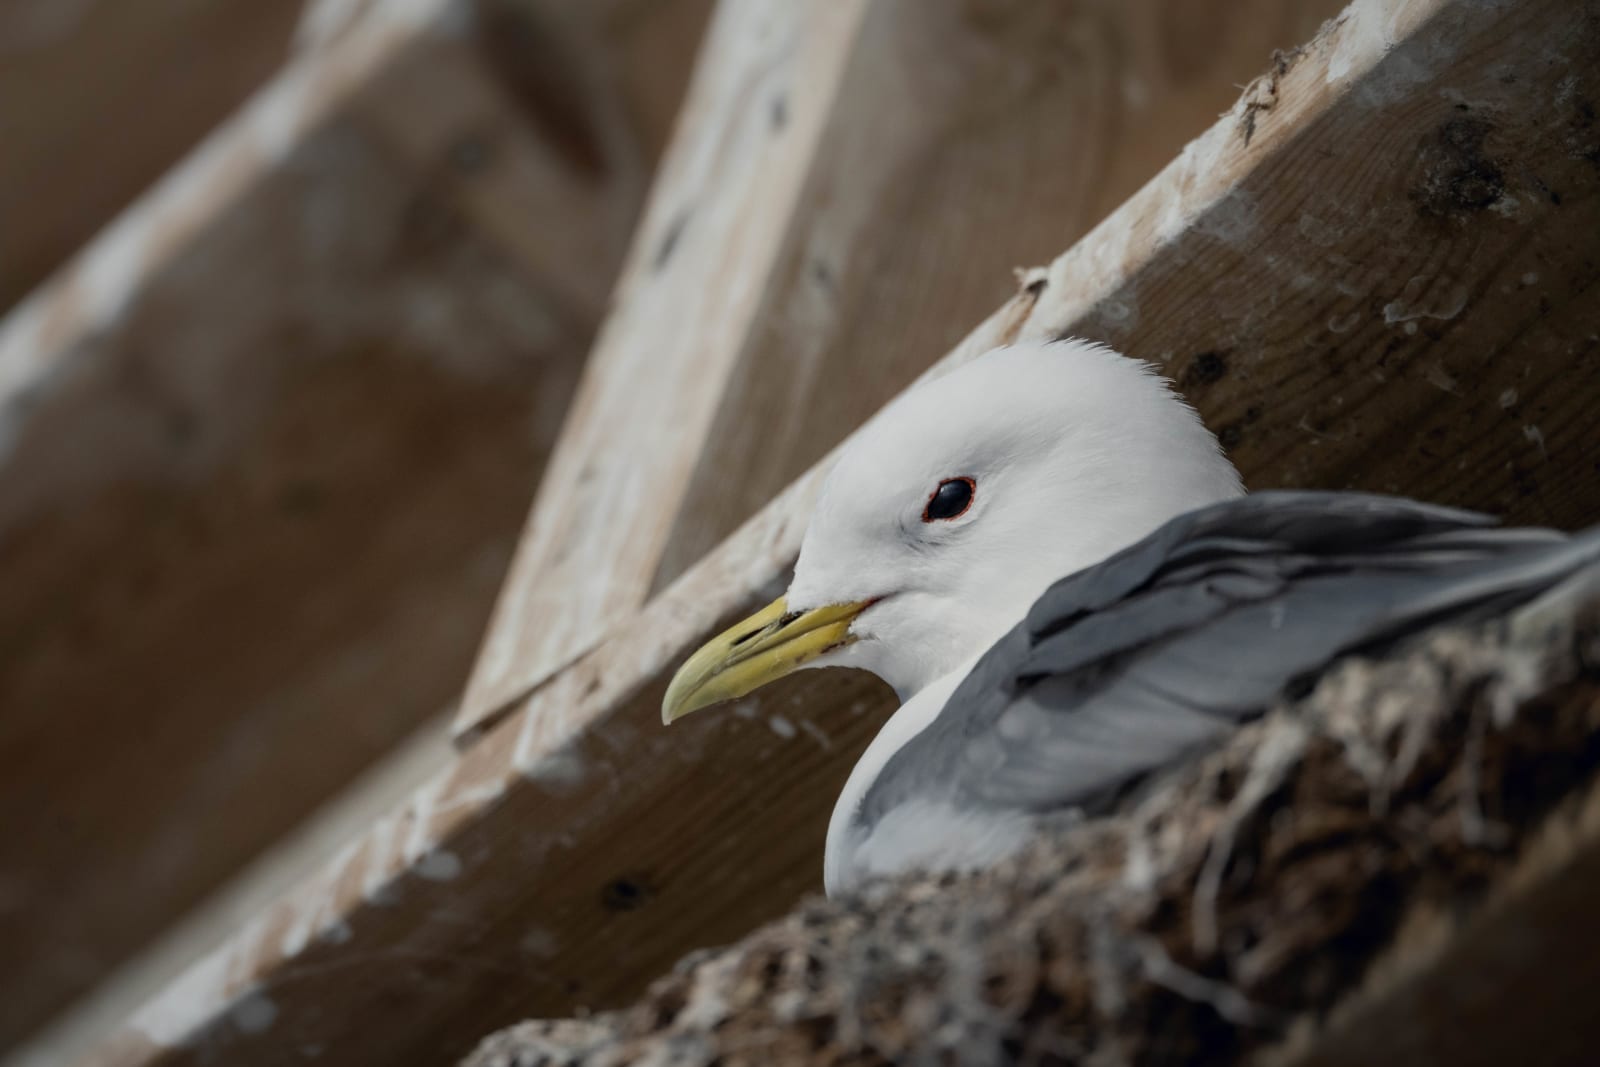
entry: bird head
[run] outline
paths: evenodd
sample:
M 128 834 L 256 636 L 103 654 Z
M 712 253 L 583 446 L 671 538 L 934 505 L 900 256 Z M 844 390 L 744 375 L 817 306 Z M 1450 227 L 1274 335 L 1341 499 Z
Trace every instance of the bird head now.
M 906 698 L 981 653 L 1019 620 L 1048 585 L 1131 544 L 1177 514 L 1242 493 L 1239 476 L 1193 410 L 1152 367 L 1097 344 L 1069 340 L 1004 347 L 913 388 L 882 410 L 852 439 L 825 481 L 786 596 L 707 643 L 684 664 L 670 686 L 663 707 L 664 722 L 738 696 L 800 668 L 840 665 L 870 669 Z

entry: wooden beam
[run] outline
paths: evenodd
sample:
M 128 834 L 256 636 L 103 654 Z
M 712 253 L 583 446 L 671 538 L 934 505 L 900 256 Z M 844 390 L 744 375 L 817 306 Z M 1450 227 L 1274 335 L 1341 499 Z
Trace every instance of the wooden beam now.
M 300 0 L 145 0 L 104 4 L 32 0 L 11 0 L 0 6 L 0 135 L 5 141 L 5 162 L 0 167 L 0 314 L 11 307 L 59 266 L 277 70 L 290 54 Z
M 1066 331 L 1111 337 L 1168 364 L 1231 443 L 1258 485 L 1275 473 L 1291 484 L 1362 484 L 1570 524 L 1600 518 L 1596 480 L 1556 477 L 1600 456 L 1591 373 L 1600 313 L 1589 294 L 1600 253 L 1600 132 L 1587 102 L 1600 99 L 1600 40 L 1584 8 L 1559 0 L 1496 6 L 1461 0 L 1363 0 L 1274 71 L 1145 188 L 1035 279 L 946 361 L 954 363 L 1005 339 Z M 441 1062 L 504 1022 L 620 1004 L 687 949 L 734 939 L 818 885 L 823 827 L 840 782 L 892 697 L 872 678 L 844 671 L 802 676 L 750 696 L 731 712 L 664 732 L 656 717 L 667 677 L 696 642 L 783 588 L 825 460 L 574 666 L 557 674 L 434 781 L 139 1013 L 96 1061 L 103 1064 L 270 1063 L 306 1046 L 341 1064 Z
M 591 9 L 611 21 L 584 24 L 572 11 L 542 21 L 538 5 L 426 1 L 377 5 L 345 33 L 303 56 L 0 328 L 0 805 L 38 816 L 17 822 L 0 841 L 1 1044 L 8 1044 L 111 970 L 409 732 L 453 703 L 609 289 L 662 132 L 635 126 L 661 113 L 618 96 L 645 82 L 662 94 L 686 82 L 693 46 L 676 30 L 649 46 L 662 7 L 631 20 L 608 3 Z M 656 82 L 608 67 L 645 62 Z M 539 69 L 543 82 L 516 81 L 523 67 Z
M 815 6 L 744 0 L 725 4 L 673 149 L 541 495 L 462 707 L 457 732 L 471 737 L 700 557 L 945 351 L 1006 294 L 1012 267 L 1051 257 L 1122 201 L 1223 109 L 1272 49 L 1303 40 L 1338 6 L 1336 0 L 1261 0 L 1206 7 L 1194 25 L 1154 0 L 1061 6 L 914 0 Z

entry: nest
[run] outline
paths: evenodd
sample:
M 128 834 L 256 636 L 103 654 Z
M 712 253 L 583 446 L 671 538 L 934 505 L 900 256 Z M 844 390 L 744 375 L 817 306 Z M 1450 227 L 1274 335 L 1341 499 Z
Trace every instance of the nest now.
M 1592 570 L 1515 613 L 1474 627 L 1434 631 L 1401 646 L 1342 662 L 1308 695 L 1241 730 L 1223 746 L 1168 771 L 1106 818 L 1063 824 L 1017 859 L 984 874 L 888 881 L 841 900 L 812 899 L 735 945 L 687 958 L 631 1008 L 590 1019 L 526 1023 L 490 1037 L 467 1061 L 468 1067 L 648 1064 L 1213 1064 L 1294 1059 L 1429 968 L 1474 923 L 1556 868 L 1591 835 L 1600 840 L 1600 805 L 1589 796 L 1600 764 L 1600 570 Z

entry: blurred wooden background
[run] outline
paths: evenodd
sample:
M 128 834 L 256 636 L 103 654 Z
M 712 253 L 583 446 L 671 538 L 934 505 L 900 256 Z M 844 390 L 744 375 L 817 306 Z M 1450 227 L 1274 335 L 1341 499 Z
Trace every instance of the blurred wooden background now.
M 320 3 L 305 11 L 292 0 L 159 0 L 107 3 L 6 0 L 0 33 L 0 302 L 15 304 L 0 341 L 0 801 L 16 812 L 0 842 L 0 1046 L 17 1040 L 118 965 L 457 698 L 542 466 L 558 429 L 694 58 L 709 3 Z M 61 267 L 98 230 L 81 260 Z

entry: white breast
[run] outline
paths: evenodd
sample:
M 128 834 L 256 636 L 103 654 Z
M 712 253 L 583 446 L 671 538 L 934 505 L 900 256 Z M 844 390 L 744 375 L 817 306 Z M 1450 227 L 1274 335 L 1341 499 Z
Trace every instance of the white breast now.
M 971 661 L 920 690 L 891 716 L 854 768 L 833 810 L 826 841 L 824 883 L 829 896 L 845 891 L 869 878 L 915 870 L 940 870 L 985 867 L 999 861 L 1026 843 L 1032 837 L 1032 819 L 1017 813 L 959 811 L 946 801 L 929 798 L 913 798 L 886 814 L 870 829 L 857 824 L 857 813 L 866 794 L 892 756 L 936 719 L 954 690 L 973 665 Z

